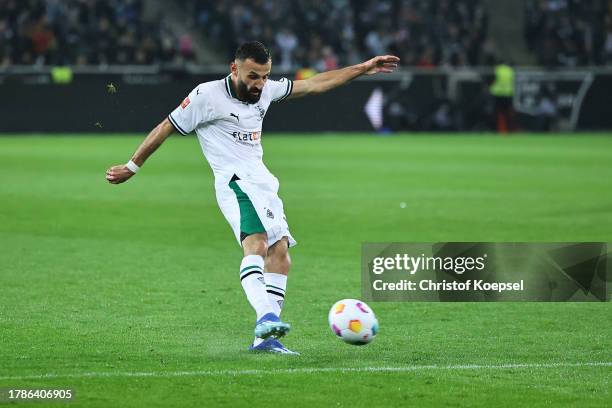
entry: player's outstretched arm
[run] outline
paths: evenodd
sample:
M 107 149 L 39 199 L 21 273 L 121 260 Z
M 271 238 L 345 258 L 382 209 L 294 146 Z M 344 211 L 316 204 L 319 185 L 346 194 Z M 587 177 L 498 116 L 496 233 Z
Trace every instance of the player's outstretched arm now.
M 169 135 L 173 133 L 175 129 L 173 125 L 169 122 L 168 118 L 166 118 L 152 130 L 138 148 L 130 160 L 139 167 L 143 165 L 146 160 L 165 140 Z M 110 167 L 106 172 L 106 179 L 109 183 L 118 184 L 125 182 L 135 174 L 126 164 Z
M 397 67 L 400 60 L 397 56 L 390 55 L 375 57 L 363 63 L 336 70 L 329 71 L 318 74 L 306 80 L 297 80 L 293 82 L 293 89 L 289 98 L 293 98 L 325 92 L 342 85 L 362 75 L 370 75 L 378 73 L 389 73 L 394 71 Z

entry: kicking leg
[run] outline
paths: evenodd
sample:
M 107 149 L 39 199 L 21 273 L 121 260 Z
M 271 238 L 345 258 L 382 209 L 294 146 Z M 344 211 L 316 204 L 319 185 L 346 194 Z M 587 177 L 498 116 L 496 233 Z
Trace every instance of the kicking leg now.
M 281 322 L 270 303 L 266 289 L 263 271 L 264 271 L 264 257 L 268 253 L 267 240 L 267 236 L 265 233 L 251 234 L 242 241 L 244 256 L 240 268 L 240 277 L 242 286 L 249 302 L 255 311 L 257 316 L 257 320 L 255 331 L 255 336 L 265 339 L 272 336 L 277 337 L 281 337 L 287 333 L 290 327 L 288 324 Z
M 288 251 L 289 246 L 287 236 L 282 239 L 269 248 L 265 261 L 265 280 L 268 297 L 276 315 L 280 316 L 284 302 L 287 282 L 287 276 L 291 266 L 291 260 Z M 265 341 L 261 338 L 256 337 L 253 343 L 253 347 L 263 347 L 272 349 L 275 352 L 286 354 L 299 354 L 288 349 L 276 339 L 269 339 Z
M 263 271 L 264 271 L 264 257 L 266 256 L 268 248 L 267 243 L 267 236 L 264 232 L 247 236 L 242 242 L 244 256 L 240 266 L 240 278 L 242 286 L 249 302 L 255 311 L 258 320 L 268 313 L 274 313 L 274 309 L 270 304 L 265 287 Z

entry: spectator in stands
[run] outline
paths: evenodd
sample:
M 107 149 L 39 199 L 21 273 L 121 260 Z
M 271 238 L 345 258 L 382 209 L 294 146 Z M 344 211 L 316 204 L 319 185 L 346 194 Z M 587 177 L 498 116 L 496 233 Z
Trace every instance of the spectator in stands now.
M 338 58 L 335 54 L 331 46 L 325 46 L 321 51 L 321 57 L 316 66 L 319 71 L 325 71 L 337 69 L 339 68 Z
M 52 52 L 55 45 L 55 36 L 48 24 L 46 16 L 42 15 L 34 23 L 31 30 L 30 35 L 32 50 L 35 58 L 38 63 L 43 62 Z
M 435 65 L 434 61 L 435 57 L 435 52 L 433 48 L 431 47 L 426 47 L 424 52 L 422 53 L 420 58 L 419 59 L 416 64 L 417 67 L 426 69 L 429 68 L 433 68 Z
M 287 28 L 283 28 L 283 29 L 279 31 L 275 38 L 276 42 L 276 45 L 280 51 L 280 66 L 281 70 L 286 71 L 292 69 L 294 65 L 293 60 L 293 54 L 295 49 L 298 45 L 298 40 L 295 34 Z
M 380 27 L 375 30 L 370 31 L 367 35 L 365 39 L 365 44 L 369 53 L 373 55 L 384 55 L 389 53 L 389 47 L 392 43 L 393 39 L 390 33 L 383 27 Z

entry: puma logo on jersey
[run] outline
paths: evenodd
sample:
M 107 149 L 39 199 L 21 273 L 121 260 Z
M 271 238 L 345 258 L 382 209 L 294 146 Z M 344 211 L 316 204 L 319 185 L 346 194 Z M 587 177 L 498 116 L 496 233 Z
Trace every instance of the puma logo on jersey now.
M 230 116 L 235 117 L 239 123 L 240 118 L 239 120 L 239 115 L 232 113 L 230 113 Z

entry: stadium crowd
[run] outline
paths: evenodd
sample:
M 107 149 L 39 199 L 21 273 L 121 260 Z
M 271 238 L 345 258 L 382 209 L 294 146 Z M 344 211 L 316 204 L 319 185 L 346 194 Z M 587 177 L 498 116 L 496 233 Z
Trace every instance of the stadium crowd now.
M 206 0 L 183 2 L 195 20 L 195 27 L 203 31 L 213 44 L 229 58 L 238 44 L 246 40 L 258 39 L 269 45 L 272 50 L 274 59 L 286 70 L 302 67 L 311 67 L 318 71 L 333 69 L 341 65 L 357 63 L 370 56 L 391 53 L 401 56 L 403 65 L 414 65 L 423 67 L 475 65 L 486 63 L 487 15 L 480 0 L 360 0 L 356 1 L 342 0 L 321 1 L 311 0 L 237 0 L 230 2 L 221 2 Z
M 392 53 L 401 57 L 402 65 L 420 67 L 489 65 L 494 63 L 494 45 L 488 38 L 488 16 L 482 0 L 237 0 L 231 2 L 208 0 L 184 0 L 173 2 L 191 16 L 184 24 L 195 35 L 201 34 L 208 39 L 208 44 L 229 60 L 239 43 L 258 38 L 271 48 L 275 62 L 283 70 L 308 69 L 323 71 L 359 62 L 373 55 Z M 146 17 L 143 10 L 146 0 L 0 0 L 0 66 L 15 65 L 82 65 L 176 63 L 195 59 L 193 41 L 189 33 L 178 34 L 169 28 L 164 15 Z M 541 65 L 549 66 L 612 65 L 612 0 L 525 0 L 525 41 Z
M 538 63 L 547 66 L 566 66 L 607 65 L 612 64 L 612 0 L 526 0 L 525 15 L 525 36 L 529 49 L 537 55 Z
M 189 36 L 178 38 L 166 27 L 161 16 L 150 22 L 143 17 L 143 0 L 0 0 L 0 65 L 41 65 L 64 64 L 80 65 L 91 64 L 149 64 L 159 62 L 172 62 L 193 58 L 193 49 Z

